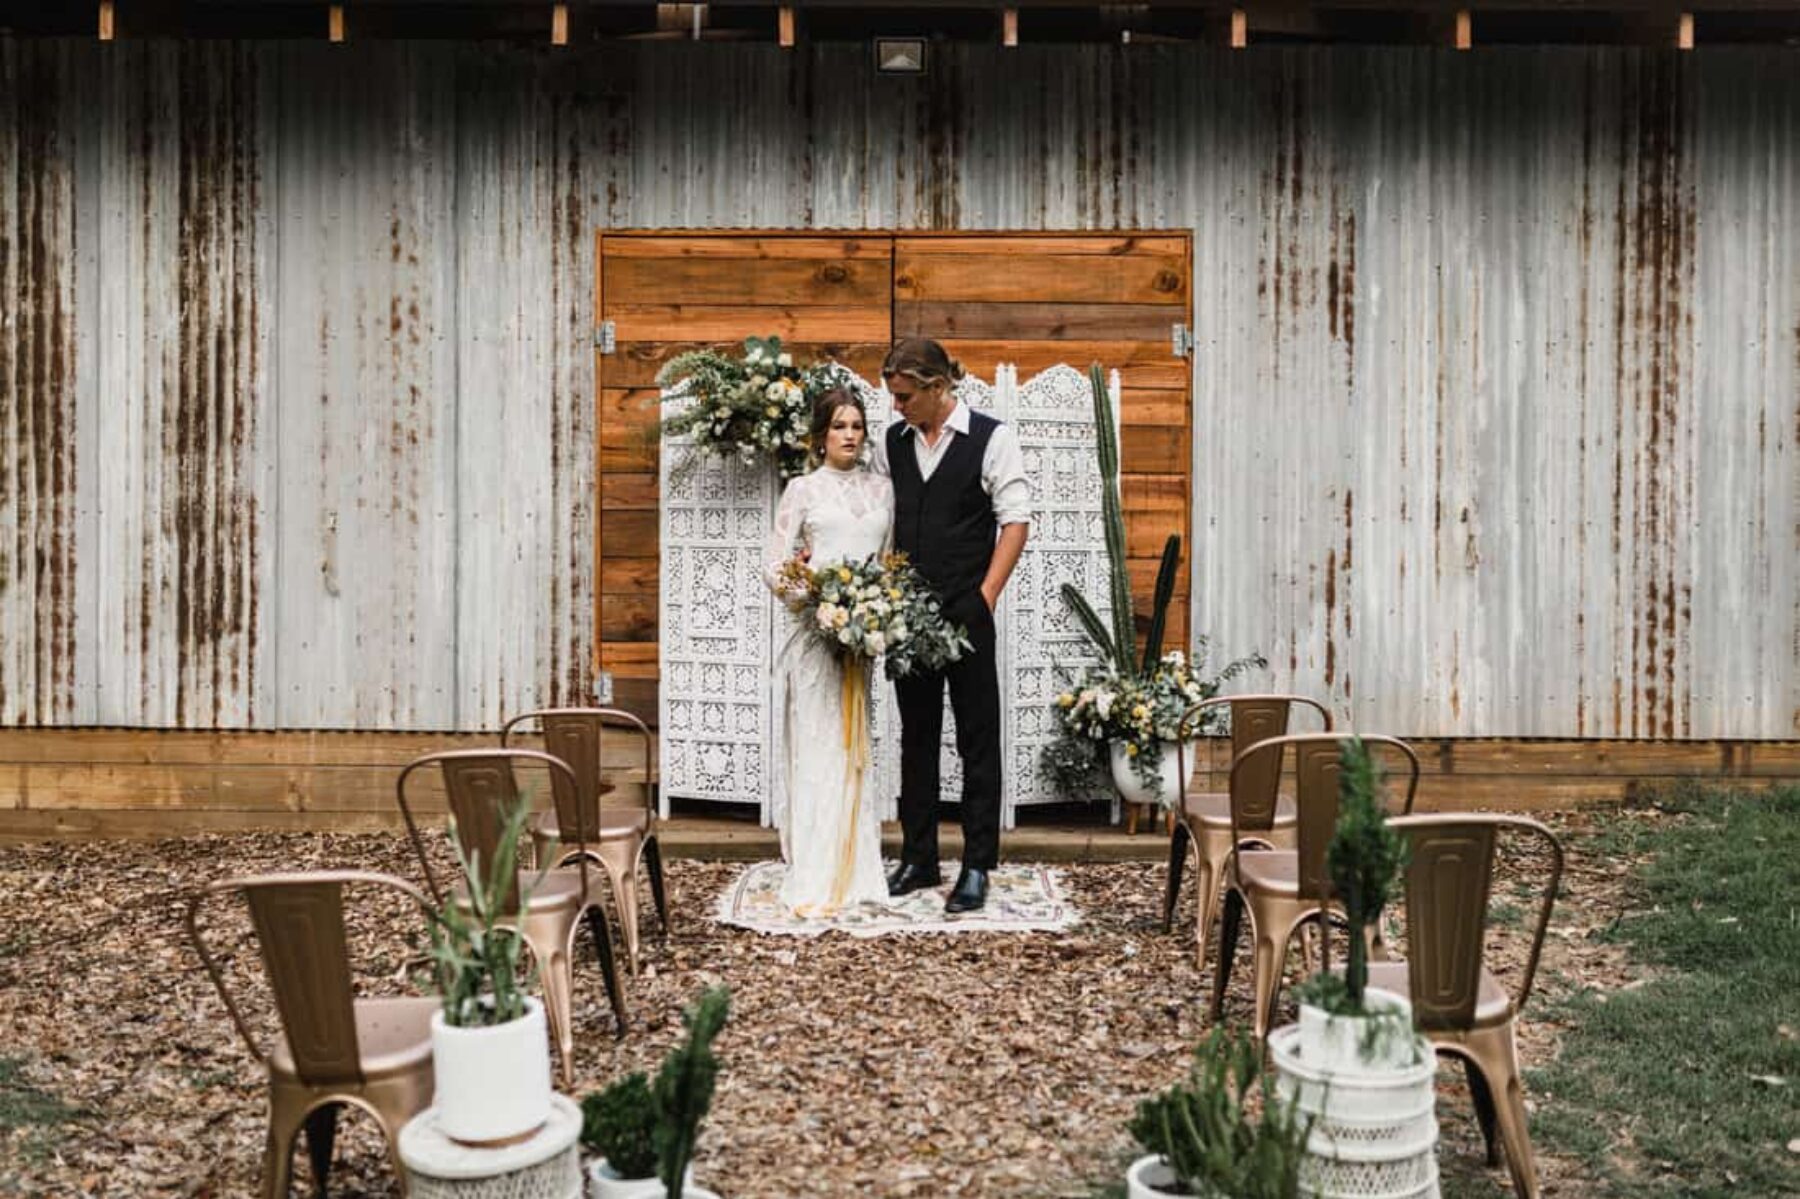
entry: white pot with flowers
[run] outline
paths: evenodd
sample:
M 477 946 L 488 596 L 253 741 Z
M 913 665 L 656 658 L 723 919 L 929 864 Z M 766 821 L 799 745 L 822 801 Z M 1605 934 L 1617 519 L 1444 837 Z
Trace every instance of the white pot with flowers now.
M 431 947 L 444 1001 L 430 1022 L 435 1079 L 434 1113 L 440 1130 L 454 1141 L 477 1146 L 503 1144 L 536 1131 L 550 1118 L 552 1093 L 547 1023 L 541 1001 L 526 994 L 530 979 L 520 977 L 522 939 L 515 929 L 500 924 L 508 893 L 517 878 L 518 848 L 528 813 L 523 802 L 505 819 L 490 863 L 465 853 L 453 823 L 450 835 L 469 887 L 466 900 L 451 899 L 432 916 Z M 521 883 L 520 908 L 528 901 L 530 886 Z
M 1171 812 L 1179 806 L 1181 792 L 1180 765 L 1193 769 L 1198 740 L 1179 748 L 1175 740 L 1182 715 L 1195 704 L 1216 694 L 1223 682 L 1249 667 L 1267 664 L 1259 655 L 1239 659 L 1208 681 L 1199 675 L 1206 640 L 1197 638 L 1199 649 L 1192 664 L 1180 650 L 1163 653 L 1164 631 L 1180 565 L 1181 538 L 1172 534 L 1165 540 L 1153 591 L 1151 612 L 1141 658 L 1136 649 L 1136 632 L 1119 483 L 1118 439 L 1113 397 L 1097 364 L 1090 371 L 1103 515 L 1109 556 L 1108 601 L 1110 624 L 1072 583 L 1061 587 L 1062 598 L 1097 654 L 1100 663 L 1056 699 L 1065 739 L 1104 745 L 1110 774 L 1122 798 L 1133 806 L 1128 827 L 1135 832 L 1138 805 L 1157 805 Z M 1056 771 L 1061 774 L 1069 755 L 1058 755 Z M 1218 731 L 1204 725 L 1196 734 Z

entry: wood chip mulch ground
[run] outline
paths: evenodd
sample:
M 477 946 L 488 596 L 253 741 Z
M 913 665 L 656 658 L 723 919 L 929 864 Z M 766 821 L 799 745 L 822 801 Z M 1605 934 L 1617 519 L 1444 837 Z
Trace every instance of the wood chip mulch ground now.
M 577 976 L 577 1096 L 633 1068 L 651 1072 L 680 1032 L 679 1012 L 706 984 L 729 983 L 734 1009 L 718 1048 L 726 1067 L 695 1171 L 702 1183 L 730 1197 L 824 1195 L 1092 1195 L 1114 1188 L 1133 1152 L 1124 1126 L 1138 1100 L 1184 1073 L 1190 1049 L 1206 1028 L 1213 965 L 1198 973 L 1191 958 L 1192 874 L 1178 936 L 1159 932 L 1162 865 L 1070 865 L 1063 875 L 1085 921 L 1070 933 L 794 940 L 720 927 L 707 918 L 714 897 L 742 865 L 675 861 L 669 868 L 677 926 L 667 942 L 648 936 L 644 974 L 627 980 L 632 1027 L 619 1039 L 585 936 Z M 265 1122 L 260 1071 L 234 1032 L 180 925 L 187 895 L 205 881 L 265 871 L 351 865 L 419 877 L 402 837 L 251 835 L 154 842 L 0 847 L 0 1054 L 36 1098 L 66 1107 L 66 1121 L 0 1128 L 0 1194 L 236 1197 L 256 1193 Z M 1533 1009 L 1580 985 L 1612 990 L 1635 981 L 1620 952 L 1592 935 L 1624 911 L 1630 863 L 1586 860 L 1577 852 L 1552 926 Z M 395 905 L 357 909 L 352 930 L 367 992 L 406 991 L 417 962 L 417 921 Z M 1440 1088 L 1446 1194 L 1505 1194 L 1505 1173 L 1485 1168 L 1459 1071 L 1443 1071 Z M 396 1194 L 369 1121 L 350 1118 L 340 1133 L 333 1194 Z M 1547 1193 L 1584 1194 L 1584 1180 L 1574 1162 L 1540 1155 Z M 1554 1054 L 1558 1029 L 1542 1018 L 1524 1024 L 1521 1048 L 1529 1066 Z M 222 945 L 247 950 L 247 920 L 227 909 L 206 922 Z M 1241 948 L 1226 1018 L 1248 1021 L 1247 946 Z M 1496 901 L 1528 912 L 1521 865 L 1496 885 Z M 1595 821 L 1639 818 L 1614 811 L 1555 821 L 1577 837 Z M 253 953 L 231 951 L 233 976 L 254 982 Z M 1523 959 L 1523 936 L 1510 936 L 1501 959 L 1509 972 Z M 303 1152 L 295 1163 L 299 1186 L 309 1177 Z M 266 1017 L 267 1005 L 253 986 L 251 1006 Z

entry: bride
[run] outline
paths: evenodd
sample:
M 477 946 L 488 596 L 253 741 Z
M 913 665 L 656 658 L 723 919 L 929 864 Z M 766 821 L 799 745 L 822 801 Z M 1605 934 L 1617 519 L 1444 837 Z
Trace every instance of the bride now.
M 869 671 L 867 662 L 843 662 L 824 644 L 793 620 L 775 666 L 775 700 L 784 730 L 774 774 L 773 809 L 788 870 L 779 898 L 795 914 L 804 918 L 828 918 L 857 903 L 887 903 L 876 798 L 863 787 L 866 763 L 855 760 L 849 744 L 867 745 L 867 731 L 853 738 L 844 708 L 844 670 Z M 764 554 L 764 581 L 781 598 L 783 566 L 796 557 L 815 570 L 835 562 L 859 562 L 889 547 L 894 499 L 891 482 L 860 463 L 868 432 L 863 404 L 851 391 L 839 387 L 819 397 L 810 423 L 815 469 L 791 481 L 784 492 Z M 867 720 L 867 707 L 848 719 Z M 870 694 L 866 676 L 860 694 Z

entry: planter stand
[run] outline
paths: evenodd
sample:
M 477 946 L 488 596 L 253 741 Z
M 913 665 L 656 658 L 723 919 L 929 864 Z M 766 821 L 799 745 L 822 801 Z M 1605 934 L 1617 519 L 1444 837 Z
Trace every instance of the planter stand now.
M 581 1199 L 584 1187 L 577 1141 L 583 1124 L 580 1109 L 569 1099 L 557 1093 L 552 1096 L 550 1118 L 536 1133 L 516 1144 L 495 1148 L 476 1148 L 453 1141 L 437 1126 L 434 1108 L 422 1112 L 406 1124 L 399 1137 L 399 1153 L 408 1175 L 410 1199 Z
M 1428 1042 L 1418 1037 L 1419 1062 L 1398 1069 L 1338 1070 L 1317 1067 L 1302 1060 L 1299 1025 L 1289 1025 L 1271 1033 L 1268 1041 L 1279 1097 L 1295 1104 L 1299 1115 L 1316 1120 L 1308 1141 L 1308 1159 L 1302 1167 L 1300 1193 L 1312 1199 L 1379 1196 L 1383 1199 L 1440 1199 L 1436 1156 L 1438 1126 L 1435 1117 L 1435 1054 Z

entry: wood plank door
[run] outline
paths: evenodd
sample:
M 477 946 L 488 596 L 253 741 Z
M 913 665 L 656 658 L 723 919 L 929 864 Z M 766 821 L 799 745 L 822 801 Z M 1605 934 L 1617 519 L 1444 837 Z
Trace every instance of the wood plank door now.
M 872 381 L 893 337 L 936 336 L 975 374 L 990 381 L 999 362 L 1016 364 L 1021 381 L 1060 361 L 1083 368 L 1095 360 L 1122 373 L 1122 483 L 1134 589 L 1142 634 L 1163 539 L 1172 531 L 1183 536 L 1183 566 L 1171 608 L 1167 644 L 1184 645 L 1188 631 L 1191 368 L 1171 350 L 1171 326 L 1190 322 L 1191 238 L 1184 233 L 1032 234 L 751 233 L 747 232 L 602 232 L 597 239 L 596 319 L 612 322 L 616 350 L 596 355 L 599 510 L 595 555 L 599 667 L 613 673 L 618 701 L 655 720 L 659 558 L 655 374 L 674 354 L 703 345 L 732 348 L 745 336 L 777 333 L 803 358 L 829 354 Z
M 1192 372 L 1190 360 L 1175 355 L 1171 338 L 1173 325 L 1190 323 L 1191 239 L 1187 234 L 967 234 L 899 235 L 894 243 L 895 336 L 936 336 L 971 372 L 988 379 L 1000 361 L 1016 364 L 1020 382 L 1059 362 L 1085 369 L 1092 361 L 1121 372 L 1121 486 L 1140 640 L 1147 625 L 1156 569 L 1164 541 L 1171 532 L 1182 536 L 1183 563 L 1170 609 L 1165 645 L 1183 646 L 1188 632 Z
M 595 552 L 598 666 L 614 675 L 615 701 L 653 722 L 657 719 L 659 573 L 656 373 L 675 354 L 707 346 L 740 351 L 743 337 L 779 335 L 800 361 L 828 355 L 873 379 L 891 342 L 893 242 L 887 234 L 602 233 L 597 236 L 596 319 L 612 322 L 615 351 L 596 354 L 599 503 Z

